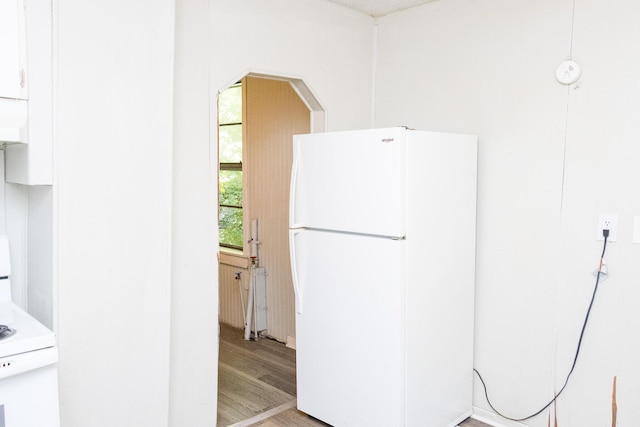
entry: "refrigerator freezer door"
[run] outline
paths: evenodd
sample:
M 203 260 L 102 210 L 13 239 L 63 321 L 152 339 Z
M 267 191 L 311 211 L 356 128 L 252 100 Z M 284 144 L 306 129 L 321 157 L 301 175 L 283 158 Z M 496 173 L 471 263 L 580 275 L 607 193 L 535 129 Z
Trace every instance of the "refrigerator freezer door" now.
M 403 128 L 388 128 L 359 131 L 337 132 L 294 136 L 294 156 L 292 172 L 290 207 L 290 228 L 308 228 L 345 231 L 376 235 L 405 236 L 406 186 L 406 150 L 407 130 Z
M 297 400 L 299 409 L 334 426 L 354 426 L 383 427 L 404 425 L 404 327 L 404 281 L 405 277 L 404 252 L 406 241 L 358 235 L 307 230 L 291 230 L 292 256 L 296 267 L 294 271 L 299 311 L 296 315 L 297 375 Z

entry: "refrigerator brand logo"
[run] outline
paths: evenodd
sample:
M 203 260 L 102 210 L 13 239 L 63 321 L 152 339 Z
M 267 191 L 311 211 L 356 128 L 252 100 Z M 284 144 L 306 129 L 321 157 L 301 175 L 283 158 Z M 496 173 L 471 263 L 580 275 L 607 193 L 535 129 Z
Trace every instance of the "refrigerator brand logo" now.
M 394 140 L 394 138 L 384 138 L 383 137 L 382 142 L 387 143 L 393 142 Z

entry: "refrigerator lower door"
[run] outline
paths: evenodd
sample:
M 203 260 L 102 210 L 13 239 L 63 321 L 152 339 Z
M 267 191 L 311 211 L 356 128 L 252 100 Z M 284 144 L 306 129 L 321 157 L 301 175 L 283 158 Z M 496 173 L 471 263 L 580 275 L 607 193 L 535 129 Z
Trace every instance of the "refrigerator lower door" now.
M 391 427 L 404 425 L 405 380 L 404 375 L 404 288 L 405 272 L 404 257 L 405 241 L 358 235 L 305 230 L 290 231 L 294 280 L 296 284 L 297 400 L 299 409 L 336 427 L 344 426 Z

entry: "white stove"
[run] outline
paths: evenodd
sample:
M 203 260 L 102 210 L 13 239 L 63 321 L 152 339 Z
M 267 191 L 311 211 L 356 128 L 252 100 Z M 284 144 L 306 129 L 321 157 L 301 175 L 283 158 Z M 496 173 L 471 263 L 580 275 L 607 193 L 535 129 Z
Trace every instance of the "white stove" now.
M 54 333 L 12 302 L 9 276 L 11 271 L 7 236 L 0 236 L 0 427 L 59 427 L 58 389 L 57 368 L 58 355 Z
M 54 334 L 24 311 L 15 306 L 0 305 L 0 312 L 10 311 L 14 321 L 4 324 L 13 331 L 3 338 L 0 338 L 0 379 L 46 365 L 56 364 L 58 358 Z M 5 365 L 7 358 L 15 361 L 9 366 Z M 20 358 L 14 357 L 22 354 Z

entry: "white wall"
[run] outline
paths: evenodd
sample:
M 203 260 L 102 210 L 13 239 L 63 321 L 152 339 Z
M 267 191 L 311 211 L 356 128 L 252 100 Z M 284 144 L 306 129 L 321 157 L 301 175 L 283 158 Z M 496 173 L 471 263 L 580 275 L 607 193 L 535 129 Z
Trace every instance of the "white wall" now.
M 27 221 L 29 200 L 28 193 L 28 187 L 22 185 L 9 183 L 4 182 L 4 208 L 6 227 L 3 231 L 8 237 L 10 247 L 11 263 L 11 277 L 12 299 L 18 306 L 25 310 L 28 308 L 28 291 L 27 286 L 28 272 L 27 251 L 28 219 Z
M 54 283 L 57 289 L 57 307 L 54 325 L 58 337 L 61 416 L 64 427 L 137 426 L 168 426 L 169 396 L 172 193 L 172 111 L 174 6 L 171 0 L 118 1 L 101 3 L 72 0 L 56 0 L 55 5 L 55 70 L 56 76 L 54 210 Z
M 0 232 L 8 236 L 11 255 L 11 284 L 13 301 L 49 328 L 53 328 L 53 263 L 52 246 L 53 234 L 52 211 L 53 191 L 51 186 L 27 186 L 2 182 L 3 191 L 0 196 L 3 218 L 0 224 Z
M 26 281 L 27 276 L 26 243 L 27 222 L 26 218 L 27 204 L 27 194 L 26 187 L 5 182 L 5 150 L 0 150 L 0 174 L 2 178 L 0 182 L 0 234 L 7 235 L 12 259 L 11 289 L 13 301 L 23 309 L 27 309 L 27 296 Z
M 55 307 L 53 284 L 53 190 L 52 186 L 28 186 L 26 191 L 28 195 L 27 226 L 27 271 L 28 275 L 27 296 L 27 311 L 42 323 L 53 330 L 54 305 Z
M 372 52 L 372 19 L 346 10 L 319 2 L 279 1 L 274 2 L 244 1 L 177 1 L 176 16 L 176 56 L 173 170 L 173 260 L 171 306 L 172 319 L 171 364 L 170 426 L 214 425 L 217 399 L 218 289 L 215 251 L 217 247 L 217 161 L 216 120 L 217 92 L 248 71 L 268 72 L 304 78 L 328 108 L 332 127 L 368 127 L 370 123 Z
M 212 108 L 216 106 L 217 92 L 250 71 L 297 77 L 304 80 L 327 110 L 327 130 L 366 128 L 371 127 L 371 100 L 373 48 L 373 18 L 343 8 L 320 0 L 295 1 L 291 0 L 248 0 L 244 1 L 220 0 L 211 2 L 211 72 Z M 212 120 L 212 137 L 216 135 L 215 131 L 216 121 Z
M 18 184 L 6 183 L 3 178 L 0 184 L 0 233 L 8 236 L 11 255 L 11 284 L 13 301 L 49 328 L 53 328 L 53 256 L 52 252 L 53 230 L 52 215 L 53 191 L 51 186 L 26 186 Z M 0 151 L 0 176 L 4 177 L 4 151 Z
M 208 0 L 181 0 L 176 2 L 175 76 L 174 85 L 173 206 L 173 258 L 172 262 L 170 400 L 169 425 L 175 427 L 214 426 L 216 421 L 218 337 L 218 298 L 216 253 L 217 249 L 217 186 L 214 180 L 217 173 L 217 155 L 210 145 L 209 130 L 210 118 L 216 117 L 209 112 L 209 27 Z
M 543 406 L 559 390 L 571 365 L 580 330 L 596 279 L 590 274 L 597 267 L 602 242 L 596 241 L 597 212 L 615 212 L 620 215 L 619 240 L 608 248 L 610 278 L 602 284 L 592 312 L 576 370 L 556 408 L 560 426 L 608 425 L 611 419 L 612 376 L 618 375 L 618 425 L 632 425 L 640 416 L 637 387 L 639 348 L 635 339 L 640 313 L 632 308 L 639 297 L 637 260 L 640 247 L 631 243 L 632 217 L 640 212 L 638 193 L 640 149 L 636 141 L 640 123 L 636 118 L 640 108 L 639 57 L 628 54 L 632 41 L 640 38 L 640 29 L 635 22 L 640 6 L 630 0 L 613 6 L 605 1 L 575 2 L 575 25 L 572 36 L 573 1 L 446 0 L 432 3 L 379 19 L 375 126 L 403 125 L 432 130 L 479 134 L 479 158 L 475 366 L 484 375 L 494 405 L 512 417 L 525 417 Z M 570 55 L 584 67 L 580 83 L 568 87 L 555 82 L 555 68 Z M 517 425 L 492 416 L 477 380 L 473 394 L 477 413 L 505 425 Z M 529 426 L 547 426 L 547 410 L 540 416 L 522 423 Z

